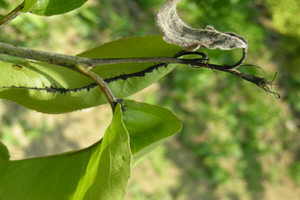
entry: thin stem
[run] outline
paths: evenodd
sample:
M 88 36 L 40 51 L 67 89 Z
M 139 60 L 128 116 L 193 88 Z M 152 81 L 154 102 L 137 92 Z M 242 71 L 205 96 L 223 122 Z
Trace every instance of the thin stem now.
M 195 52 L 194 53 L 202 56 L 202 59 L 190 59 L 188 65 L 189 65 L 194 68 L 201 68 L 203 67 L 218 70 L 238 76 L 243 79 L 247 81 L 251 82 L 255 84 L 264 90 L 268 93 L 273 93 L 276 98 L 280 98 L 280 96 L 278 93 L 271 91 L 272 85 L 274 85 L 273 81 L 275 80 L 276 74 L 272 81 L 268 81 L 264 78 L 257 77 L 253 75 L 244 73 L 236 69 L 242 66 L 256 67 L 257 68 L 261 69 L 260 67 L 252 65 L 242 65 L 242 64 L 245 60 L 247 56 L 247 50 L 243 48 L 243 55 L 240 61 L 234 65 L 230 66 L 226 65 L 220 65 L 210 64 L 208 59 L 206 59 L 206 55 L 201 55 L 204 53 L 200 52 Z M 178 56 L 189 55 L 187 54 L 192 54 L 193 52 L 182 52 L 178 54 Z
M 225 67 L 221 65 L 210 64 L 206 64 L 206 65 L 201 64 L 203 68 L 204 67 L 205 67 L 218 70 L 235 75 L 249 82 L 251 82 L 255 84 L 259 87 L 261 88 L 268 93 L 270 93 L 274 94 L 275 97 L 279 99 L 280 97 L 280 95 L 278 93 L 271 91 L 272 85 L 274 85 L 274 83 L 273 82 L 276 76 L 276 73 L 275 76 L 272 81 L 267 81 L 266 78 L 257 77 L 251 74 L 247 74 L 240 71 L 235 67 L 236 68 L 227 68 L 226 64 Z M 251 67 L 258 67 L 256 66 L 248 65 Z
M 119 64 L 122 63 L 176 63 L 187 64 L 187 60 L 183 59 L 179 59 L 171 57 L 156 57 L 134 58 L 120 58 L 98 59 L 93 59 L 82 57 L 66 55 L 37 50 L 32 49 L 15 45 L 6 44 L 0 42 L 0 54 L 4 54 L 18 57 L 30 59 L 57 65 L 65 67 L 73 66 L 78 64 L 92 68 L 97 65 Z
M 257 85 L 257 86 L 261 88 L 268 93 L 272 93 L 275 97 L 279 99 L 280 97 L 280 95 L 278 93 L 271 91 L 272 85 L 274 85 L 273 81 L 274 81 L 275 78 L 277 73 L 275 75 L 273 79 L 274 80 L 268 81 L 267 82 L 266 78 L 262 78 L 258 77 L 255 76 L 250 74 L 246 74 L 236 69 L 223 69 L 225 70 L 220 70 L 237 76 L 238 76 L 245 80 L 249 82 L 251 82 Z M 255 67 L 254 65 L 253 67 Z
M 117 100 L 104 80 L 96 74 L 87 68 L 83 66 L 79 65 L 77 67 L 76 65 L 76 70 L 85 75 L 89 77 L 95 81 L 105 95 L 107 99 L 111 106 L 113 112 L 114 112 L 117 101 Z
M 20 14 L 22 13 L 22 9 L 24 8 L 25 2 L 24 0 L 23 2 L 12 11 L 8 14 L 2 18 L 0 20 L 0 28 L 4 25 L 8 23 L 15 18 Z
M 87 66 L 92 66 L 89 61 L 92 59 L 87 58 L 83 58 L 75 56 L 72 56 L 54 53 L 38 50 L 36 50 L 24 47 L 2 43 L 0 41 L 0 54 L 4 54 L 17 57 L 25 58 L 48 63 L 66 67 L 71 66 L 77 65 L 79 64 Z

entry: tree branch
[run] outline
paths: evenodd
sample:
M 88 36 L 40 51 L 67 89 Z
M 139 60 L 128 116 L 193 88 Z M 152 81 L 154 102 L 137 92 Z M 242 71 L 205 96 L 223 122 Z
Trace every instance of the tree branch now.
M 65 67 L 69 68 L 73 68 L 72 66 L 79 64 L 85 66 L 92 68 L 97 65 L 119 64 L 122 63 L 175 63 L 184 64 L 188 64 L 187 60 L 183 59 L 179 59 L 170 57 L 156 57 L 134 58 L 120 58 L 98 59 L 92 59 L 84 57 L 73 56 L 37 50 L 24 47 L 2 43 L 0 41 L 0 54 L 4 54 L 17 57 L 25 58 L 48 63 Z
M 25 2 L 24 0 L 23 2 L 12 11 L 8 14 L 2 18 L 0 20 L 0 28 L 4 25 L 8 23 L 15 18 L 20 14 L 22 13 L 22 9 L 24 8 Z
M 223 71 L 240 77 L 250 82 L 254 83 L 261 88 L 267 92 L 274 94 L 278 98 L 280 98 L 279 94 L 271 91 L 270 89 L 273 84 L 273 79 L 272 81 L 268 81 L 264 78 L 257 77 L 253 75 L 243 73 L 237 69 L 240 65 L 245 60 L 247 52 L 243 48 L 243 56 L 237 64 L 231 66 L 225 65 L 220 65 L 210 64 L 205 53 L 199 52 L 189 52 L 185 51 L 181 52 L 173 57 L 156 57 L 134 58 L 119 58 L 97 59 L 92 59 L 84 57 L 73 56 L 54 53 L 43 51 L 2 43 L 0 43 L 0 54 L 4 54 L 39 61 L 61 66 L 66 67 L 81 73 L 93 79 L 100 87 L 103 92 L 104 92 L 113 109 L 116 102 L 115 98 L 106 84 L 98 75 L 93 73 L 89 69 L 93 68 L 98 65 L 118 64 L 123 63 L 161 63 L 170 64 L 172 63 L 185 64 L 195 68 L 208 68 Z M 201 56 L 201 58 L 191 59 L 182 59 L 178 57 L 191 54 Z M 247 66 L 255 67 L 251 65 Z

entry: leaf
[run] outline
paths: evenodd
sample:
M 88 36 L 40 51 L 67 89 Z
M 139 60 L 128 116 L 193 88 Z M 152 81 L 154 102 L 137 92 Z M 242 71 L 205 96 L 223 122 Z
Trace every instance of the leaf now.
M 107 200 L 124 198 L 125 190 L 130 174 L 131 160 L 131 151 L 133 155 L 135 165 L 142 157 L 171 136 L 180 131 L 181 124 L 177 117 L 169 110 L 158 106 L 126 100 L 121 104 L 124 110 L 123 119 L 119 103 L 117 106 L 111 124 L 106 131 L 103 140 L 96 143 L 88 148 L 73 152 L 52 156 L 30 159 L 15 161 L 0 161 L 0 200 L 13 199 L 46 199 L 67 199 L 71 200 L 90 199 L 103 199 Z M 129 139 L 127 130 L 129 131 L 130 139 L 130 144 Z
M 10 157 L 9 152 L 6 146 L 0 141 L 0 162 L 3 161 L 8 161 Z
M 230 50 L 236 48 L 240 48 L 247 49 L 248 45 L 247 40 L 243 37 L 231 32 L 225 33 L 220 32 L 216 30 L 211 26 L 207 26 L 206 29 L 195 29 L 188 26 L 181 20 L 176 11 L 176 5 L 182 0 L 167 0 L 161 9 L 157 12 L 156 17 L 156 24 L 162 33 L 165 41 L 169 43 L 178 45 L 190 51 L 194 51 L 200 48 L 214 49 L 218 48 L 222 50 Z
M 29 12 L 32 8 L 33 7 L 35 6 L 38 1 L 39 0 L 26 0 L 25 3 L 24 8 L 23 6 L 22 12 Z
M 122 121 L 122 114 L 119 104 L 116 108 L 111 124 L 106 131 L 102 143 L 101 141 L 88 148 L 75 152 L 52 156 L 30 159 L 15 161 L 4 161 L 0 162 L 0 200 L 23 199 L 33 200 L 38 199 L 65 199 L 92 199 L 90 200 L 99 199 L 118 200 L 124 198 L 126 186 L 130 175 L 131 155 L 129 144 L 129 136 Z
M 19 61 L 14 60 L 10 61 L 0 61 L 0 68 L 2 73 L 0 73 L 0 98 L 7 99 L 34 110 L 46 113 L 62 113 L 74 111 L 107 103 L 107 100 L 97 85 L 91 79 L 69 69 L 58 66 L 48 64 L 29 60 Z M 106 81 L 114 94 L 118 98 L 124 98 L 137 92 L 157 81 L 175 68 L 176 64 L 164 65 L 160 65 L 157 63 L 142 63 L 138 64 L 121 64 L 96 66 L 93 70 L 95 72 Z M 167 43 L 162 40 L 161 36 L 149 36 L 145 37 L 133 37 L 112 42 L 105 44 L 91 50 L 85 52 L 79 55 L 91 58 L 118 58 L 141 57 L 172 57 L 183 49 L 179 47 Z
M 134 156 L 134 161 L 133 165 L 136 165 L 141 159 L 144 156 L 161 144 L 170 137 L 177 133 L 181 130 L 182 126 L 180 121 L 173 112 L 165 108 L 159 106 L 142 103 L 138 103 L 134 101 L 127 101 L 129 100 L 121 102 L 125 109 L 124 116 L 124 123 L 130 135 L 130 145 L 132 153 Z
M 42 15 L 47 16 L 56 15 L 66 13 L 73 10 L 78 8 L 82 6 L 88 0 L 39 0 L 36 5 L 32 8 L 31 13 L 38 15 Z
M 129 135 L 123 123 L 121 107 L 118 103 L 114 113 L 114 117 L 111 124 L 106 131 L 105 136 L 102 143 L 100 152 L 101 156 L 99 161 L 99 156 L 92 157 L 87 168 L 88 173 L 86 173 L 84 179 L 81 179 L 78 185 L 76 192 L 72 196 L 73 199 L 81 199 L 82 196 L 84 200 L 85 199 L 117 199 L 115 200 L 123 199 L 125 195 L 126 186 L 128 182 L 130 175 L 130 169 L 132 158 L 129 143 Z M 95 171 L 98 167 L 98 170 L 95 174 Z

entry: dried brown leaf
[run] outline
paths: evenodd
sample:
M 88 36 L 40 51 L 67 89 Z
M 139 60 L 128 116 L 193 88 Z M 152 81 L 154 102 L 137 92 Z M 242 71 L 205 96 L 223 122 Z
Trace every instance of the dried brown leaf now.
M 247 40 L 243 37 L 236 34 L 232 32 L 223 33 L 216 30 L 211 26 L 206 26 L 206 29 L 195 29 L 188 26 L 181 20 L 177 13 L 176 8 L 177 4 L 182 0 L 167 0 L 160 10 L 156 13 L 156 26 L 159 28 L 163 35 L 164 40 L 169 43 L 178 45 L 190 51 L 194 51 L 200 48 L 216 49 L 217 48 L 223 50 L 230 50 L 236 48 L 242 48 L 246 50 L 248 46 Z

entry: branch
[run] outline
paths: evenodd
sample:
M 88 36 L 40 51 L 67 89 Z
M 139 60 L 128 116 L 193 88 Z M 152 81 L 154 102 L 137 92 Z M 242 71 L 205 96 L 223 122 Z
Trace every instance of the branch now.
M 89 70 L 93 68 L 97 65 L 119 64 L 122 63 L 159 63 L 170 64 L 172 63 L 185 64 L 195 68 L 208 68 L 226 72 L 240 77 L 250 82 L 254 83 L 261 88 L 267 92 L 274 94 L 278 98 L 280 98 L 279 94 L 271 91 L 270 89 L 273 84 L 273 79 L 272 81 L 268 81 L 264 78 L 257 77 L 253 75 L 243 73 L 237 69 L 244 61 L 246 57 L 247 51 L 243 48 L 243 55 L 239 62 L 231 66 L 227 65 L 222 65 L 210 64 L 206 54 L 199 52 L 189 52 L 183 51 L 173 57 L 156 57 L 134 58 L 120 58 L 98 59 L 92 59 L 84 57 L 73 56 L 54 53 L 27 48 L 14 45 L 4 44 L 6 43 L 0 43 L 0 54 L 5 54 L 18 57 L 30 59 L 47 63 L 57 65 L 71 69 L 81 73 L 93 79 L 100 87 L 106 96 L 113 109 L 116 103 L 116 99 L 106 84 L 98 75 Z M 184 59 L 178 58 L 185 55 L 196 55 L 201 56 L 201 58 L 191 59 Z
M 243 48 L 243 57 L 236 64 L 231 66 L 210 64 L 205 54 L 201 52 L 182 52 L 172 57 L 156 57 L 134 58 L 121 58 L 99 59 L 92 59 L 84 57 L 73 56 L 54 53 L 43 51 L 2 43 L 0 41 L 0 54 L 4 54 L 43 62 L 69 68 L 91 78 L 96 82 L 107 98 L 111 106 L 113 111 L 117 103 L 117 100 L 104 80 L 96 74 L 89 70 L 98 65 L 102 65 L 126 63 L 159 63 L 168 64 L 172 63 L 185 64 L 197 68 L 203 67 L 223 71 L 240 77 L 257 85 L 267 92 L 272 93 L 277 97 L 280 98 L 279 94 L 271 91 L 270 88 L 273 84 L 273 80 L 268 82 L 265 78 L 260 78 L 253 75 L 246 74 L 236 69 L 242 65 L 246 58 L 248 43 L 246 39 L 232 32 L 226 33 L 217 32 L 213 27 L 209 26 L 204 30 L 202 29 L 193 29 L 182 22 L 176 12 L 176 6 L 181 0 L 168 0 L 164 6 L 159 10 L 156 16 L 157 26 L 163 34 L 163 37 L 167 42 L 181 46 L 191 51 L 195 51 L 199 48 L 204 48 L 213 49 L 218 48 L 224 50 L 228 50 L 236 48 Z M 7 15 L 0 19 L 0 27 L 9 22 L 19 15 L 24 7 L 26 1 L 24 1 Z M 202 58 L 190 59 L 184 59 L 178 58 L 188 54 L 200 55 Z
M 253 75 L 244 73 L 238 70 L 237 69 L 244 66 L 253 67 L 259 68 L 259 67 L 252 65 L 241 65 L 244 61 L 246 57 L 247 53 L 246 49 L 243 49 L 243 55 L 239 62 L 238 62 L 234 65 L 230 66 L 226 65 L 222 65 L 210 64 L 209 61 L 206 56 L 202 55 L 204 53 L 198 52 L 191 52 L 183 51 L 179 53 L 176 57 L 180 57 L 181 56 L 194 54 L 203 56 L 199 59 L 190 59 L 188 65 L 194 68 L 202 68 L 202 67 L 206 68 L 210 68 L 210 69 L 222 71 L 238 76 L 243 79 L 249 82 L 251 82 L 255 84 L 261 88 L 268 93 L 273 93 L 276 98 L 280 98 L 280 96 L 278 93 L 271 91 L 272 86 L 274 85 L 274 81 L 276 77 L 277 73 L 276 73 L 274 77 L 271 81 L 267 81 L 266 78 L 263 78 L 257 77 Z
M 98 59 L 92 59 L 84 57 L 73 56 L 37 50 L 36 50 L 15 45 L 6 44 L 0 42 L 0 54 L 4 54 L 12 56 L 18 57 L 35 60 L 69 68 L 74 68 L 72 67 L 79 64 L 81 65 L 92 68 L 98 65 L 118 64 L 123 63 L 164 63 L 168 64 L 171 63 L 188 64 L 187 60 L 183 59 L 179 59 L 170 57 L 156 57 L 134 58 L 120 58 Z
M 12 11 L 8 14 L 2 18 L 0 20 L 0 28 L 4 25 L 8 23 L 15 18 L 20 14 L 22 13 L 22 9 L 24 8 L 25 2 L 24 0 L 23 2 Z
M 277 74 L 276 72 L 274 77 L 271 81 L 267 81 L 266 78 L 262 78 L 258 77 L 255 76 L 250 74 L 246 74 L 236 69 L 220 69 L 218 70 L 222 71 L 238 76 L 247 81 L 251 82 L 255 84 L 259 87 L 261 88 L 268 93 L 270 93 L 274 94 L 275 97 L 279 99 L 280 97 L 280 95 L 278 93 L 271 91 L 272 85 L 274 85 L 273 81 L 275 80 Z M 211 64 L 209 64 L 209 67 L 213 67 L 213 65 Z M 257 66 L 247 65 L 248 66 L 256 67 Z

